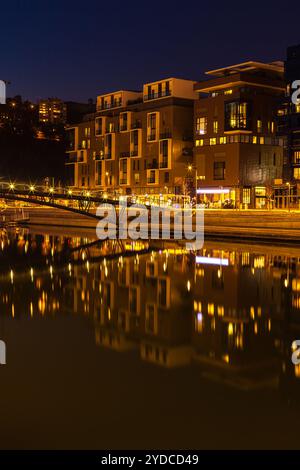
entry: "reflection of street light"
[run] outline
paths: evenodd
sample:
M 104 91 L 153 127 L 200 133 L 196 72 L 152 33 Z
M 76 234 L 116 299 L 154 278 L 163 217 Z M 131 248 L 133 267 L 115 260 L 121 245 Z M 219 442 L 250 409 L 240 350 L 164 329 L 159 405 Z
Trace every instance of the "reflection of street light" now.
M 286 184 L 288 187 L 288 209 L 290 212 L 290 193 L 291 195 L 290 190 L 290 184 L 288 181 Z

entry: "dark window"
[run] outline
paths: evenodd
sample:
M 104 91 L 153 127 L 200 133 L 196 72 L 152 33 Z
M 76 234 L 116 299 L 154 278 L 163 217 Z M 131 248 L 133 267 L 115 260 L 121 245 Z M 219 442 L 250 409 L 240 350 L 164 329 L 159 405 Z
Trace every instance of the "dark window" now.
M 214 179 L 217 180 L 224 180 L 225 178 L 225 162 L 214 162 Z
M 166 96 L 169 96 L 170 92 L 170 83 L 168 80 L 166 83 Z
M 75 130 L 74 128 L 72 129 L 68 129 L 66 132 L 66 148 L 69 152 L 70 151 L 75 149 Z
M 169 172 L 165 172 L 164 178 L 164 182 L 167 183 L 169 183 Z

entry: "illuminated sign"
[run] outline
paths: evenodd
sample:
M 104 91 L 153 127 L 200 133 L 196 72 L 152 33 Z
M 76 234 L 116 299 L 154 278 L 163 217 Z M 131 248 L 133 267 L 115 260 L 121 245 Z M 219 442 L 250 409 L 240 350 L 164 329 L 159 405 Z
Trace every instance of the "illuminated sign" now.
M 204 188 L 202 189 L 197 189 L 197 194 L 229 194 L 230 190 L 227 188 L 221 188 L 217 189 L 209 188 Z

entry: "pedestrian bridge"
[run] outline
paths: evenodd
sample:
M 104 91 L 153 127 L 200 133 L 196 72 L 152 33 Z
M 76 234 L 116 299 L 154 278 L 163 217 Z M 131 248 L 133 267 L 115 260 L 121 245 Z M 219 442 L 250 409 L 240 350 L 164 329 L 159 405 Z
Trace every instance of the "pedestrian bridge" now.
M 31 184 L 0 181 L 0 199 L 8 201 L 18 201 L 60 209 L 77 213 L 94 218 L 98 219 L 97 215 L 91 209 L 105 203 L 115 205 L 119 205 L 119 199 L 116 197 L 109 197 L 100 192 L 74 190 L 70 188 L 57 188 L 52 187 L 38 186 Z M 131 205 L 129 201 L 127 205 Z

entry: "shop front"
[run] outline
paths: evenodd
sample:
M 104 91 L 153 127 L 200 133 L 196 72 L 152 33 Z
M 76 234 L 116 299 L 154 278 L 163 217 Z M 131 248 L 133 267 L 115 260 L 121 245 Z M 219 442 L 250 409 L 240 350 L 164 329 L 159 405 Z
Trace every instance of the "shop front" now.
M 216 188 L 210 187 L 212 188 L 201 188 L 197 189 L 197 203 L 204 206 L 208 208 L 214 208 L 218 209 L 223 208 L 236 208 L 236 200 L 237 190 L 234 188 L 228 188 L 220 187 Z

